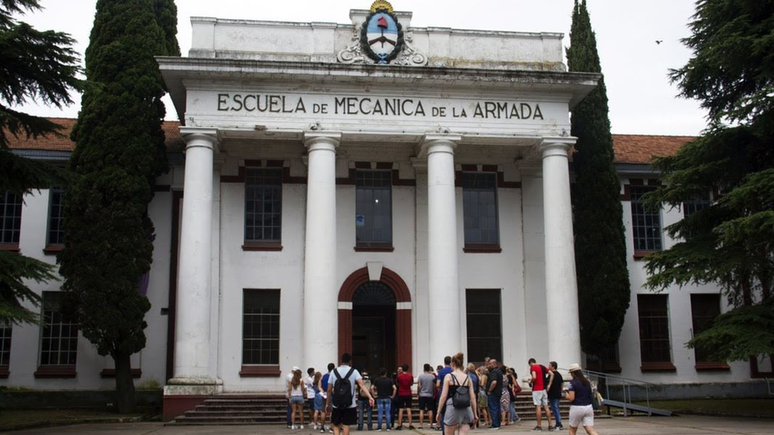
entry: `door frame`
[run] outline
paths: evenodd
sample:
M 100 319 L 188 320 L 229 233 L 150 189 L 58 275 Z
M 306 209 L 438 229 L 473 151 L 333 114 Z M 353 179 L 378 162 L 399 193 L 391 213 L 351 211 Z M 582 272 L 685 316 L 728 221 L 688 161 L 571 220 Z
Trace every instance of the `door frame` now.
M 397 365 L 408 364 L 413 365 L 412 354 L 412 329 L 411 325 L 412 311 L 411 295 L 405 281 L 395 272 L 383 266 L 379 282 L 384 284 L 393 292 L 396 302 L 396 311 L 395 318 L 396 356 L 395 360 Z M 362 285 L 370 281 L 367 266 L 353 272 L 343 283 L 340 290 L 338 300 L 338 339 L 339 355 L 352 352 L 352 302 L 355 291 Z

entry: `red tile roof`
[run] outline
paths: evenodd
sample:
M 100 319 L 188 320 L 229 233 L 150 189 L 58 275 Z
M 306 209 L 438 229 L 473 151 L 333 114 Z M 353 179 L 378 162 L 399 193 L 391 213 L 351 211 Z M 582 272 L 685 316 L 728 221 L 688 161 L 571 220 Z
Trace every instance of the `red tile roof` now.
M 683 145 L 696 138 L 691 136 L 628 135 L 620 134 L 613 134 L 616 163 L 639 164 L 648 164 L 654 156 L 661 156 L 672 155 Z M 74 144 L 69 138 L 70 132 L 76 120 L 67 118 L 51 118 L 51 120 L 63 126 L 62 136 L 51 135 L 40 137 L 36 139 L 21 137 L 17 138 L 10 136 L 9 147 L 13 149 L 26 149 L 70 151 L 74 148 Z M 184 143 L 179 130 L 180 123 L 175 121 L 164 121 L 163 126 L 166 136 L 167 147 L 171 150 L 184 150 Z
M 48 118 L 52 121 L 62 126 L 63 128 L 58 135 L 54 134 L 42 136 L 35 138 L 31 137 L 27 138 L 23 134 L 17 137 L 7 133 L 10 149 L 38 150 L 57 151 L 73 151 L 75 143 L 70 140 L 70 133 L 75 124 L 76 119 L 66 118 Z M 184 142 L 180 133 L 179 128 L 180 123 L 175 121 L 165 121 L 162 126 L 166 136 L 166 144 L 168 149 L 175 150 L 180 150 L 184 149 Z
M 650 162 L 654 156 L 667 156 L 675 154 L 683 145 L 695 139 L 693 136 L 666 136 L 644 135 L 629 135 L 613 134 L 615 157 L 616 163 L 642 164 Z

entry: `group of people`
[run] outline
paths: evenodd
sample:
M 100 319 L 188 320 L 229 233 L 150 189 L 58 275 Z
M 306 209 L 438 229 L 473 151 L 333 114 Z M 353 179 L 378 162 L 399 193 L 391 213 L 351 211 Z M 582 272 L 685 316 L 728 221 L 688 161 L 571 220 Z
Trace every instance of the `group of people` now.
M 304 380 L 298 367 L 293 367 L 293 371 L 287 376 L 288 428 L 304 428 L 304 403 L 309 411 L 309 419 L 315 430 L 330 431 L 337 435 L 349 435 L 349 426 L 356 424 L 360 431 L 367 425 L 368 430 L 372 430 L 372 409 L 377 408 L 377 430 L 403 430 L 404 415 L 410 429 L 414 429 L 412 410 L 414 377 L 410 374 L 408 364 L 403 364 L 391 378 L 384 367 L 373 381 L 367 372 L 361 373 L 351 366 L 351 355 L 344 353 L 341 359 L 341 365 L 329 364 L 327 373 L 323 374 L 311 368 L 307 370 L 308 377 Z M 426 420 L 431 429 L 438 429 L 449 435 L 456 433 L 465 435 L 471 427 L 489 427 L 492 431 L 521 420 L 515 410 L 515 397 L 521 390 L 515 369 L 488 358 L 483 366 L 464 365 L 463 353 L 445 357 L 443 366 L 438 366 L 435 372 L 430 364 L 424 364 L 424 371 L 416 379 L 419 404 L 418 426 L 423 429 Z M 551 361 L 547 368 L 531 358 L 528 362 L 530 374 L 524 381 L 529 383 L 537 416 L 537 424 L 533 430 L 542 431 L 542 418 L 545 411 L 549 431 L 563 430 L 559 406 L 562 396 L 571 401 L 570 416 L 570 434 L 574 435 L 581 424 L 589 435 L 597 435 L 593 428 L 592 387 L 577 364 L 572 364 L 569 370 L 572 378 L 567 389 L 555 361 Z M 330 414 L 330 427 L 326 429 L 325 420 Z M 551 425 L 552 413 L 556 424 Z

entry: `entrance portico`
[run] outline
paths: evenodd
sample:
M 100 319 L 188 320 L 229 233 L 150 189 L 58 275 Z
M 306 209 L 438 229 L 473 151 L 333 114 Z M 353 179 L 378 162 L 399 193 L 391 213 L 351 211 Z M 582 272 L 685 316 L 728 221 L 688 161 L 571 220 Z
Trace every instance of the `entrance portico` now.
M 533 356 L 571 363 L 580 360 L 569 184 L 568 153 L 574 141 L 569 135 L 569 110 L 595 86 L 599 75 L 564 72 L 560 34 L 487 33 L 448 34 L 428 28 L 409 37 L 410 13 L 395 13 L 389 17 L 403 25 L 402 53 L 379 57 L 394 64 L 383 67 L 358 60 L 357 48 L 340 46 L 369 14 L 354 11 L 352 27 L 194 19 L 195 45 L 189 58 L 158 58 L 162 73 L 191 140 L 186 156 L 177 315 L 175 377 L 164 391 L 171 397 L 176 383 L 206 373 L 211 386 L 218 391 L 279 391 L 284 387 L 280 374 L 293 366 L 321 368 L 354 350 L 363 366 L 438 363 L 446 356 L 471 347 L 467 303 L 477 290 L 498 300 L 480 306 L 491 307 L 501 355 L 488 355 L 511 361 Z M 365 215 L 357 211 L 366 202 L 358 176 L 367 172 L 387 196 L 369 198 L 371 206 L 381 198 L 383 214 Z M 267 32 L 283 41 L 269 57 L 242 42 L 260 40 Z M 467 197 L 463 177 L 473 174 L 487 180 L 485 196 Z M 473 34 L 487 50 L 488 62 L 476 54 L 456 51 Z M 483 226 L 495 236 L 468 247 L 467 231 Z M 389 237 L 360 245 L 364 224 Z M 528 342 L 527 328 L 548 329 L 548 341 Z M 220 180 L 209 174 L 210 188 L 201 172 L 212 167 L 216 149 Z M 211 132 L 213 150 L 203 152 L 200 129 Z M 546 323 L 547 307 L 561 310 L 561 321 Z M 374 299 L 357 299 L 358 292 L 371 292 Z M 297 43 L 307 37 L 317 42 L 311 46 Z M 528 323 L 523 320 L 536 311 L 543 313 Z M 210 224 L 200 217 L 204 212 L 215 218 Z M 460 59 L 459 65 L 443 63 L 449 59 Z

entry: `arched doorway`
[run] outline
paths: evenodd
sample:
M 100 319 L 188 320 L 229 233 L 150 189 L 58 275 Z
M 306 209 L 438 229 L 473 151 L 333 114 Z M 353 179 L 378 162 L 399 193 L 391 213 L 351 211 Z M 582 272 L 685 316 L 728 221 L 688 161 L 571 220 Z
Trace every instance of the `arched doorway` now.
M 339 354 L 347 352 L 352 354 L 355 367 L 368 369 L 373 373 L 381 367 L 386 367 L 392 372 L 398 365 L 406 363 L 412 364 L 411 318 L 411 300 L 408 288 L 403 280 L 394 272 L 387 268 L 382 268 L 378 280 L 370 280 L 368 268 L 362 268 L 352 273 L 342 285 L 339 295 Z

